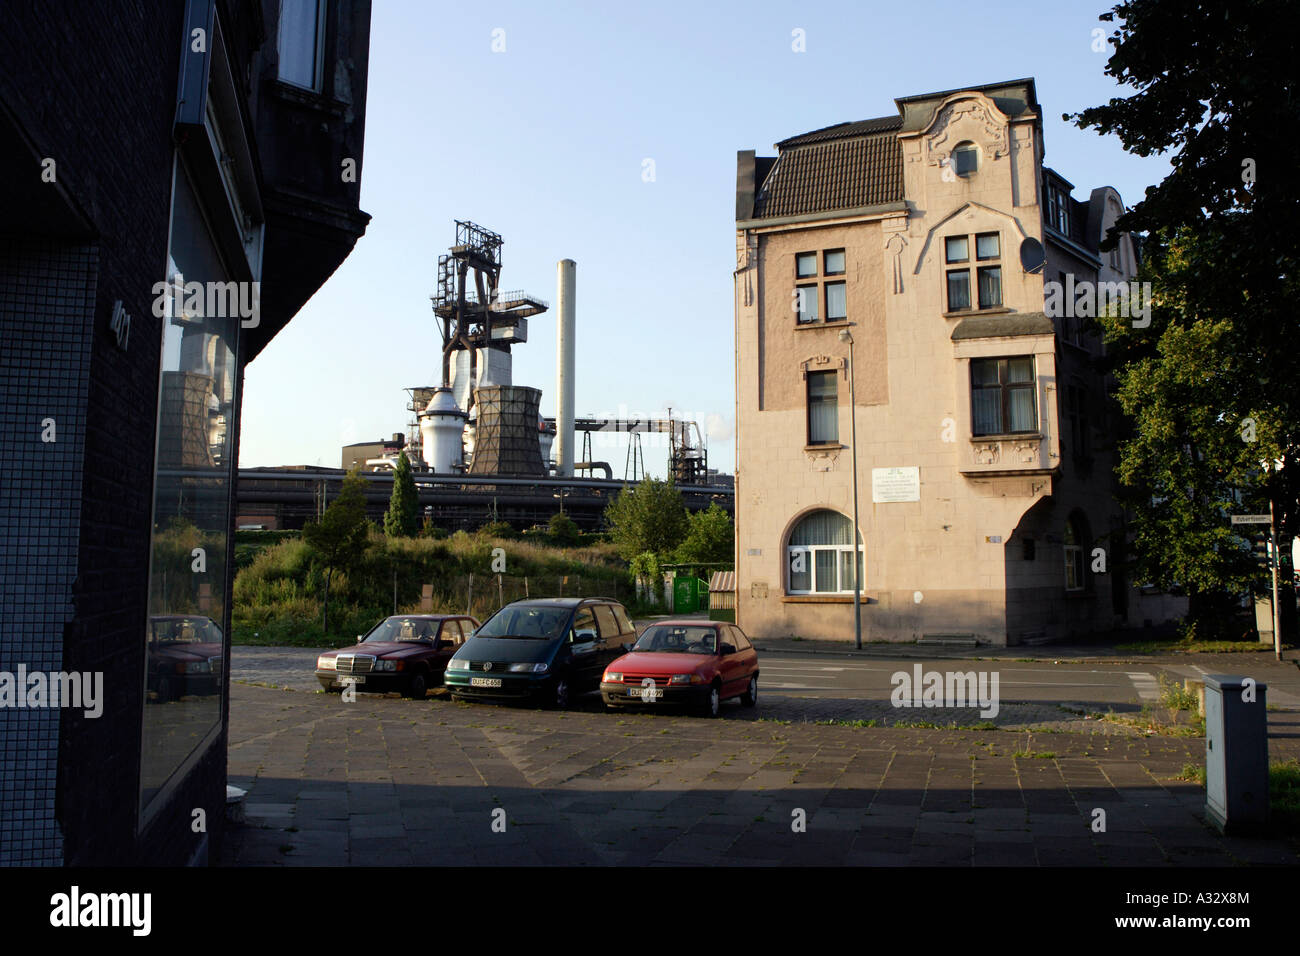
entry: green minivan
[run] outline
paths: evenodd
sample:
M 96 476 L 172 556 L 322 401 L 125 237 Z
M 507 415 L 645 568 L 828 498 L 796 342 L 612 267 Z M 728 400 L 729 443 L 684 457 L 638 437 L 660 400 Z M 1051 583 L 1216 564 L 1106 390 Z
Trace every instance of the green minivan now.
M 635 628 L 622 605 L 606 597 L 527 599 L 504 606 L 479 627 L 448 661 L 443 683 L 454 699 L 511 700 L 529 701 L 563 709 L 579 694 L 598 690 L 605 667 L 626 651 L 636 638 Z

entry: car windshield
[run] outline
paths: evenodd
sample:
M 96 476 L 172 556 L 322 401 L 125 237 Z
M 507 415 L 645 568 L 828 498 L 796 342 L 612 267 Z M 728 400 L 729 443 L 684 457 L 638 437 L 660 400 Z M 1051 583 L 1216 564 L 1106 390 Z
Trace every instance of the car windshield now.
M 648 627 L 632 648 L 636 651 L 672 652 L 704 654 L 716 654 L 716 631 L 713 627 L 666 625 Z
M 222 639 L 216 624 L 207 618 L 195 617 L 191 618 L 169 618 L 154 619 L 152 623 L 154 640 L 159 643 L 221 643 Z
M 378 625 L 364 638 L 364 642 L 387 642 L 433 640 L 438 631 L 438 622 L 425 619 L 404 617 L 390 617 Z
M 523 638 L 550 640 L 563 636 L 570 614 L 570 609 L 522 605 L 517 607 L 507 607 L 501 610 L 475 632 L 474 637 Z

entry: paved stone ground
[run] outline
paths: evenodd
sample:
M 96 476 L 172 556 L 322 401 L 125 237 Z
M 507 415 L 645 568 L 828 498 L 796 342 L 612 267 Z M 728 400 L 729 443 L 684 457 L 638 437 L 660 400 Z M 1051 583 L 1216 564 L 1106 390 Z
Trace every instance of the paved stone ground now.
M 1300 840 L 1224 838 L 1201 821 L 1205 792 L 1196 784 L 1176 779 L 1186 763 L 1204 763 L 1204 741 L 1197 738 L 1132 738 L 1103 733 L 1056 733 L 865 727 L 757 720 L 817 702 L 767 695 L 753 712 L 728 702 L 719 721 L 655 713 L 604 714 L 594 699 L 571 713 L 363 695 L 351 705 L 334 696 L 235 684 L 231 693 L 230 783 L 249 789 L 246 825 L 233 827 L 221 851 L 227 865 L 727 864 L 732 865 L 1219 865 L 1300 863 Z M 1290 722 L 1284 736 L 1269 743 L 1273 757 L 1300 755 L 1300 734 Z M 1106 831 L 1091 831 L 1095 808 L 1106 811 Z M 505 832 L 493 832 L 494 817 L 505 822 Z M 805 832 L 791 829 L 802 815 Z

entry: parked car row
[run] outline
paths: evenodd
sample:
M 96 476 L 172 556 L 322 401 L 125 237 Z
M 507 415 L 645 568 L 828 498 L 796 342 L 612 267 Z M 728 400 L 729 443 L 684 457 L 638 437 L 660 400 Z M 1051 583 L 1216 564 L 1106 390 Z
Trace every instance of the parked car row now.
M 580 694 L 599 691 L 606 708 L 684 706 L 701 715 L 716 717 L 723 700 L 734 698 L 751 707 L 757 703 L 759 667 L 756 651 L 741 629 L 733 624 L 689 619 L 656 622 L 638 636 L 623 606 L 614 600 L 587 597 L 521 600 L 503 607 L 481 625 L 469 615 L 400 615 L 385 619 L 350 649 L 326 652 L 317 659 L 316 676 L 326 690 L 337 691 L 350 684 L 366 692 L 400 691 L 404 696 L 422 698 L 429 688 L 442 684 L 456 700 L 523 701 L 564 709 Z

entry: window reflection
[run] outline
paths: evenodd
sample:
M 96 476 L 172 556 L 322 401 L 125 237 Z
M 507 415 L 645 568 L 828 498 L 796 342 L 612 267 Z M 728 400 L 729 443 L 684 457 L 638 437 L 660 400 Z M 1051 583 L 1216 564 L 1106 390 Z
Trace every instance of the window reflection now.
M 185 290 L 231 279 L 216 248 L 195 193 L 182 166 L 176 168 L 167 282 L 170 286 L 163 323 L 156 454 L 146 665 L 146 698 L 142 738 L 141 797 L 144 808 L 220 721 L 224 668 L 225 588 L 231 519 L 230 498 L 236 452 L 232 427 L 236 400 L 239 314 L 205 314 L 208 298 L 185 295 Z

